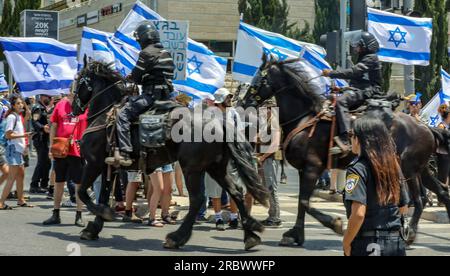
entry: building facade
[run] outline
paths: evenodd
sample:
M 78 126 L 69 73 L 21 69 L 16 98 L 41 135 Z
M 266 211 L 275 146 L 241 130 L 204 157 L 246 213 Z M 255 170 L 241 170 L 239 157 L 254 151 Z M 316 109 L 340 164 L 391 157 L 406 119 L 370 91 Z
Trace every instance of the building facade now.
M 205 44 L 212 50 L 219 55 L 230 58 L 234 55 L 234 49 L 240 17 L 238 10 L 238 0 L 140 0 L 145 4 L 160 14 L 165 18 L 175 20 L 186 20 L 190 22 L 189 37 Z M 102 31 L 115 32 L 134 4 L 135 0 L 90 0 L 86 1 L 78 0 L 57 1 L 53 0 L 43 0 L 43 9 L 60 10 L 60 41 L 67 43 L 80 43 L 83 25 Z M 314 21 L 314 0 L 287 0 L 291 7 L 289 20 L 303 26 L 305 21 L 313 25 Z

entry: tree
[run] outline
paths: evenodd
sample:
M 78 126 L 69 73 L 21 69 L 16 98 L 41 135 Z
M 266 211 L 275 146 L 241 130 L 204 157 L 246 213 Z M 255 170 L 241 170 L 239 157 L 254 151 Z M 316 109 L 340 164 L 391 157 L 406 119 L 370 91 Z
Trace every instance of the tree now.
M 13 14 L 12 15 L 10 34 L 13 36 L 19 36 L 20 34 L 20 15 L 23 10 L 30 9 L 36 9 L 40 8 L 41 4 L 41 0 L 17 0 L 15 5 Z
M 340 17 L 336 15 L 339 10 L 339 0 L 315 0 L 315 10 L 316 16 L 313 33 L 313 36 L 316 44 L 320 44 L 320 36 L 334 30 L 338 30 L 340 27 Z
M 239 12 L 243 15 L 243 21 L 249 24 L 266 30 L 284 35 L 291 38 L 308 42 L 313 42 L 311 36 L 310 25 L 305 22 L 305 26 L 303 29 L 299 29 L 296 23 L 289 23 L 288 18 L 290 9 L 287 0 L 239 0 L 238 5 Z
M 9 36 L 11 35 L 12 23 L 11 25 L 12 20 L 12 16 L 13 10 L 12 5 L 10 0 L 5 0 L 3 6 L 3 11 L 2 20 L 0 24 L 0 32 L 1 36 Z
M 415 0 L 415 10 L 423 15 L 423 17 L 431 17 L 433 20 L 433 35 L 431 45 L 431 50 L 430 65 L 425 67 L 423 66 L 416 66 L 416 71 L 415 76 L 417 80 L 416 83 L 416 91 L 422 92 L 424 96 L 424 100 L 427 101 L 441 88 L 440 77 L 440 68 L 442 67 L 447 70 L 449 69 L 448 46 L 448 21 L 447 16 L 448 0 Z

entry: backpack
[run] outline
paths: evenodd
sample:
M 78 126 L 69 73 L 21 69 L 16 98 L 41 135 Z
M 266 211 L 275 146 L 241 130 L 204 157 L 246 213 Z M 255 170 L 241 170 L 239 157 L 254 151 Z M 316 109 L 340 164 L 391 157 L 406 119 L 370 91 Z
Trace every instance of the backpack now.
M 7 142 L 8 140 L 6 137 L 6 128 L 7 122 L 6 118 L 2 118 L 0 124 L 0 146 L 5 147 L 7 146 Z M 18 119 L 17 116 L 15 116 L 16 118 L 15 124 L 14 125 L 13 130 L 16 128 Z

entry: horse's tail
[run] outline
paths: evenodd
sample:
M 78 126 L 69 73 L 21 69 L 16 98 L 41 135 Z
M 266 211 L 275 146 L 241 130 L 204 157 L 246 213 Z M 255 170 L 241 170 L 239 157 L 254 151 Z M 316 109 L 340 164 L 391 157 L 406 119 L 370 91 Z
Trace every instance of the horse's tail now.
M 252 154 L 253 150 L 249 142 L 238 142 L 236 141 L 227 143 L 228 147 L 230 151 L 232 160 L 235 162 L 235 165 L 241 179 L 245 185 L 248 191 L 258 202 L 266 207 L 268 207 L 269 192 L 264 186 L 258 173 L 255 167 Z

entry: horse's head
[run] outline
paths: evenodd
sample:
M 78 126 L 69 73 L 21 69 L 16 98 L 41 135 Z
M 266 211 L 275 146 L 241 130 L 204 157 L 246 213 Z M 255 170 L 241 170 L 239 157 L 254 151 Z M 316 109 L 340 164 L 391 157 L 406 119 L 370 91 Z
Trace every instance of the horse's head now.
M 279 67 L 269 61 L 266 55 L 264 55 L 262 64 L 256 73 L 242 101 L 243 108 L 254 107 L 256 108 L 261 106 L 264 102 L 273 97 L 280 86 L 284 83 L 283 79 L 283 75 Z
M 99 99 L 102 94 L 115 87 L 122 85 L 122 89 L 125 81 L 123 77 L 117 72 L 111 68 L 111 64 L 107 64 L 95 61 L 87 63 L 85 59 L 85 65 L 79 74 L 76 83 L 75 94 L 72 106 L 74 115 L 77 116 L 84 113 L 88 107 L 98 99 Z M 118 99 L 121 97 L 121 93 L 117 93 L 116 97 L 110 97 L 114 99 Z
M 254 107 L 259 107 L 268 100 L 274 97 L 276 98 L 279 105 L 281 104 L 279 100 L 284 96 L 288 95 L 291 97 L 285 99 L 292 104 L 292 99 L 294 99 L 302 102 L 304 107 L 316 112 L 320 107 L 321 100 L 317 93 L 315 93 L 308 83 L 308 78 L 302 68 L 296 68 L 296 65 L 301 59 L 294 59 L 283 61 L 277 61 L 274 59 L 268 60 L 265 55 L 263 58 L 263 63 L 257 72 L 247 92 L 242 101 L 243 108 Z

